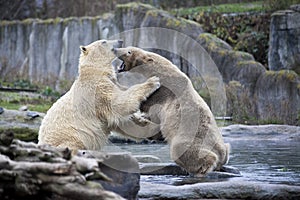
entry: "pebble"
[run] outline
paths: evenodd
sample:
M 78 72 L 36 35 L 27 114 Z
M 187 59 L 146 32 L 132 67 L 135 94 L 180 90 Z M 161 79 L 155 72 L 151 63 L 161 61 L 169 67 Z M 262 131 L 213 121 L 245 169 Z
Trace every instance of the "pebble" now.
M 2 107 L 0 107 L 0 113 L 1 115 L 4 111 L 4 108 Z
M 28 106 L 24 106 L 26 105 L 22 106 L 19 108 L 19 111 L 27 111 L 28 110 Z

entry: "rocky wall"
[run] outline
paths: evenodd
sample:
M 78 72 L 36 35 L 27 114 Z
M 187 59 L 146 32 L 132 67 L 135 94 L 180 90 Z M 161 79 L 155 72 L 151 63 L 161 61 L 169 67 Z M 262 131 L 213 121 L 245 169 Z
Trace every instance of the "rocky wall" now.
M 79 46 L 88 44 L 93 41 L 101 38 L 105 38 L 111 32 L 115 31 L 112 21 L 112 17 L 109 15 L 99 17 L 70 18 L 64 19 L 59 18 L 46 20 L 29 19 L 24 21 L 2 21 L 0 28 L 0 70 L 2 79 L 9 79 L 16 76 L 28 79 L 32 82 L 45 84 L 56 87 L 56 89 L 60 89 L 66 80 L 72 82 L 76 76 L 78 70 Z
M 278 11 L 272 14 L 271 22 L 270 27 L 270 39 L 269 44 L 270 42 L 269 55 L 269 68 L 272 70 L 279 70 L 286 69 L 293 70 L 300 74 L 300 4 L 292 6 L 290 10 Z
M 210 74 L 221 74 L 222 77 L 212 77 L 218 80 L 222 79 L 226 85 L 228 115 L 233 116 L 238 122 L 245 122 L 251 120 L 271 122 L 294 124 L 299 124 L 299 118 L 300 108 L 299 104 L 300 88 L 300 79 L 296 72 L 286 73 L 282 76 L 272 75 L 273 71 L 267 72 L 263 65 L 254 60 L 253 56 L 245 52 L 235 51 L 225 42 L 210 34 L 204 33 L 201 25 L 181 18 L 176 18 L 165 11 L 144 4 L 131 3 L 117 6 L 114 13 L 95 17 L 40 20 L 30 19 L 23 21 L 2 21 L 0 25 L 0 69 L 1 79 L 18 75 L 29 79 L 33 82 L 51 85 L 61 90 L 67 82 L 72 83 L 77 74 L 78 67 L 79 45 L 84 45 L 101 38 L 119 37 L 125 40 L 125 46 L 131 45 L 151 49 L 161 54 L 169 59 L 183 71 L 191 77 L 199 75 L 199 71 L 195 70 L 190 63 L 200 58 L 200 75 L 205 70 L 211 70 L 211 58 L 217 67 L 218 73 L 211 72 Z M 188 42 L 190 40 L 181 41 L 182 35 L 187 38 L 191 38 L 196 41 L 207 51 L 205 55 Z M 296 44 L 300 41 L 299 34 L 294 36 L 286 36 L 286 40 L 291 41 L 287 44 Z M 283 56 L 296 60 L 299 43 L 292 52 L 296 53 Z M 279 46 L 277 52 L 286 52 L 292 48 Z M 140 30 L 127 35 L 118 34 L 134 29 Z M 270 65 L 274 70 L 275 64 L 280 64 L 282 59 L 272 61 L 274 65 Z M 174 30 L 175 34 L 169 35 L 165 30 Z M 173 54 L 164 50 L 166 46 Z M 149 27 L 146 31 L 138 28 Z M 154 45 L 162 49 L 152 49 Z M 183 55 L 186 55 L 187 60 L 182 59 Z M 273 111 L 271 112 L 267 107 L 272 107 Z M 159 27 L 161 31 L 157 31 L 155 27 Z M 149 38 L 156 38 L 156 40 L 149 40 Z M 206 81 L 206 85 L 211 84 Z M 208 92 L 213 95 L 212 91 Z

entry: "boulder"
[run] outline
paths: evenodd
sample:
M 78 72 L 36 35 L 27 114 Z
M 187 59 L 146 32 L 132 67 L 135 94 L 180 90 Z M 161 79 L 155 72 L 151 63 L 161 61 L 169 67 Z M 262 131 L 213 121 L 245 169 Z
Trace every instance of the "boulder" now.
M 145 182 L 141 184 L 141 189 L 139 193 L 139 198 L 144 199 L 171 199 L 175 200 L 184 199 L 196 200 L 197 199 L 275 199 L 300 199 L 300 186 L 278 185 L 263 183 L 240 181 L 232 181 L 228 182 L 224 181 L 225 182 L 205 183 L 198 183 L 190 185 L 185 185 L 177 186 L 161 184 L 156 184 Z
M 275 123 L 295 125 L 300 125 L 299 112 L 300 114 L 300 76 L 293 71 L 289 70 L 281 70 L 279 71 L 268 71 L 260 76 L 257 81 L 253 99 L 255 99 L 256 107 L 257 118 L 265 123 Z
M 151 155 L 137 155 L 133 157 L 136 158 L 138 162 L 143 163 L 161 163 L 161 159 L 158 157 Z
M 278 11 L 272 14 L 270 28 L 269 54 L 268 56 L 269 68 L 276 71 L 285 69 L 289 70 L 293 70 L 300 74 L 300 45 L 299 47 L 300 39 L 300 16 L 299 5 L 293 5 L 290 10 L 286 10 Z
M 7 199 L 75 199 L 112 199 L 110 200 L 125 199 L 120 196 L 122 196 L 128 199 L 136 199 L 139 188 L 139 168 L 136 160 L 131 156 L 127 154 L 93 152 L 91 151 L 72 156 L 70 149 L 63 149 L 55 148 L 45 145 L 40 146 L 32 142 L 24 142 L 19 140 L 13 139 L 13 132 L 0 133 L 0 199 Z
M 22 111 L 3 109 L 3 113 L 0 116 L 0 133 L 2 133 L 6 131 L 10 131 L 14 133 L 14 137 L 23 141 L 37 141 L 39 127 L 43 118 L 45 115 L 44 113 L 29 111 Z
M 235 124 L 236 125 L 232 125 L 225 127 L 224 126 L 221 130 L 222 134 L 226 139 L 241 140 L 279 140 L 284 141 L 291 140 L 295 141 L 296 140 L 300 140 L 300 126 L 278 125 L 274 124 L 262 125 L 255 126 L 251 125 Z
M 179 166 L 174 163 L 141 163 L 140 166 L 140 171 L 141 175 L 154 175 L 152 176 L 160 175 L 164 175 L 185 176 L 189 176 L 189 173 Z M 221 170 L 219 171 L 214 171 L 209 173 L 204 177 L 207 179 L 220 179 L 224 178 L 241 177 L 241 175 L 238 169 L 234 167 L 228 166 L 223 166 Z
M 137 199 L 137 195 L 140 188 L 140 179 L 139 166 L 137 160 L 129 154 L 125 153 L 116 153 L 118 152 L 110 153 L 106 153 L 91 151 L 80 151 L 79 154 L 81 157 L 90 158 L 101 158 L 102 161 L 99 167 L 103 173 L 107 175 L 107 177 L 112 181 L 98 180 L 93 180 L 100 183 L 105 190 L 112 191 L 118 194 L 127 199 Z

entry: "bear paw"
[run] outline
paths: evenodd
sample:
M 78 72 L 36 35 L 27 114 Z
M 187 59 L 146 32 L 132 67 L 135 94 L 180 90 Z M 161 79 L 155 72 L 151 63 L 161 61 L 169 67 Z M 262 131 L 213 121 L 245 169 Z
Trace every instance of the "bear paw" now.
M 135 112 L 131 117 L 131 120 L 135 122 L 137 124 L 141 126 L 145 126 L 149 124 L 150 123 L 150 119 L 149 118 L 146 114 L 147 113 L 143 113 L 139 111 Z
M 160 81 L 159 77 L 155 76 L 152 77 L 147 80 L 147 83 L 151 85 L 153 88 L 155 92 L 160 86 Z

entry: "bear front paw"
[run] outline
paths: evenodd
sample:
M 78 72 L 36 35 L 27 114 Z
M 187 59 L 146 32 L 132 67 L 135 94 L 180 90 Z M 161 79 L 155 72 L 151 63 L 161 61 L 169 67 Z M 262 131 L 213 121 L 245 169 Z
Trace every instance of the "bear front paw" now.
M 147 80 L 148 85 L 149 83 L 156 91 L 160 86 L 160 81 L 159 77 L 155 76 L 152 77 Z
M 132 121 L 133 121 L 137 124 L 141 126 L 145 126 L 149 124 L 150 122 L 149 118 L 146 114 L 139 111 L 138 111 L 131 116 Z

